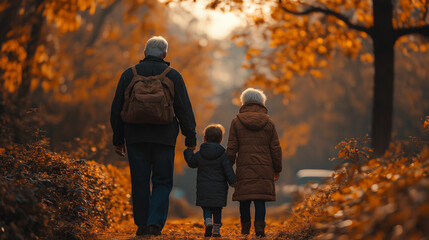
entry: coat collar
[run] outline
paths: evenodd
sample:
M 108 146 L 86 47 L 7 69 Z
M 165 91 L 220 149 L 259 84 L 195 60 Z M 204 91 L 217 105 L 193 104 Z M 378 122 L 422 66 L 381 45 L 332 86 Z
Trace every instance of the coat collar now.
M 170 66 L 170 62 L 165 61 L 162 59 L 158 57 L 150 55 L 146 56 L 143 60 L 140 60 L 140 64 L 141 62 L 150 61 L 160 62 L 168 65 L 169 66 Z
M 268 113 L 268 109 L 263 105 L 261 103 L 253 102 L 249 102 L 245 104 L 240 108 L 239 113 L 252 112 L 256 112 L 263 113 L 267 114 Z
M 259 103 L 253 102 L 249 103 L 247 103 L 243 105 L 240 109 L 239 114 L 237 114 L 237 117 L 240 122 L 247 128 L 251 130 L 258 130 L 264 127 L 269 121 L 269 117 L 267 114 L 268 111 L 266 107 Z
M 206 143 L 201 144 L 200 149 L 200 151 L 199 151 L 202 157 L 206 158 L 208 160 L 216 159 L 220 157 L 225 151 L 225 148 L 221 145 L 218 143 L 208 142 L 204 142 Z

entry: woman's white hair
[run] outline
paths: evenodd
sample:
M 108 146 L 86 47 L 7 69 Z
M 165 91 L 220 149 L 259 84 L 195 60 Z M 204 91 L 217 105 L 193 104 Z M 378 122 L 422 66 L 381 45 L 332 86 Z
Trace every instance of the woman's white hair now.
M 166 39 L 161 36 L 153 36 L 147 41 L 144 52 L 145 54 L 145 56 L 150 56 L 149 55 L 157 57 L 164 58 L 164 54 L 167 53 L 168 45 L 168 41 L 167 43 Z
M 259 103 L 265 106 L 265 103 L 267 98 L 265 94 L 261 90 L 252 88 L 247 88 L 247 89 L 243 91 L 240 97 L 240 98 L 242 105 L 252 102 L 257 103 Z

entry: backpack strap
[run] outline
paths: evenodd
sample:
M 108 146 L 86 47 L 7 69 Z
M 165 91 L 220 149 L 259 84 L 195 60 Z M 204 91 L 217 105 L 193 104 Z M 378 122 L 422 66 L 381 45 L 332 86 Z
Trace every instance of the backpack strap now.
M 136 76 L 139 74 L 137 74 L 135 66 L 132 66 L 132 71 L 135 77 Z
M 172 68 L 168 66 L 159 76 L 163 77 L 167 76 L 165 75 L 168 74 L 168 73 L 171 69 Z
M 159 75 L 158 75 L 161 82 L 164 86 L 165 87 L 167 88 L 170 95 L 173 100 L 174 98 L 174 85 L 172 88 L 171 84 L 168 84 L 165 80 L 165 78 L 168 73 L 172 68 L 169 66 Z
M 139 76 L 136 71 L 136 70 L 135 66 L 132 66 L 132 71 L 134 75 L 132 81 L 130 83 L 127 87 L 124 93 L 124 94 L 126 94 L 124 95 L 129 97 L 131 94 L 131 92 L 134 87 L 134 86 L 138 80 L 139 79 L 134 78 L 134 77 Z

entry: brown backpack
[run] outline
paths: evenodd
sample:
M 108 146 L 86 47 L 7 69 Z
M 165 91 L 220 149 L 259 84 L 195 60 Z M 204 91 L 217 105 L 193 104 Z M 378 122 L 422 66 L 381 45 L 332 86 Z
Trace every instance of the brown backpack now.
M 174 83 L 165 75 L 172 69 L 168 66 L 160 75 L 145 77 L 137 74 L 135 67 L 133 65 L 132 70 L 134 75 L 129 85 L 125 91 L 125 97 L 124 106 L 121 115 L 122 120 L 127 123 L 148 124 L 167 124 L 173 121 L 174 115 L 173 103 L 174 97 Z

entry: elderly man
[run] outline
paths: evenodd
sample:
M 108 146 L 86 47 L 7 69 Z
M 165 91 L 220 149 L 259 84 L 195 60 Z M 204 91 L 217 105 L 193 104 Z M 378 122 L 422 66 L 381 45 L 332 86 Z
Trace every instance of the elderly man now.
M 122 156 L 128 153 L 131 174 L 133 211 L 135 223 L 138 227 L 136 235 L 160 235 L 168 214 L 169 200 L 169 195 L 172 189 L 175 146 L 180 127 L 182 133 L 185 137 L 185 145 L 194 149 L 196 144 L 195 119 L 184 81 L 180 73 L 169 66 L 169 62 L 163 61 L 167 54 L 168 43 L 163 37 L 157 36 L 149 39 L 144 50 L 145 58 L 136 65 L 124 71 L 119 81 L 111 109 L 111 124 L 113 131 L 113 143 L 115 152 Z M 171 121 L 145 123 L 146 117 L 142 117 L 133 122 L 127 121 L 123 113 L 124 105 L 133 99 L 133 90 L 141 89 L 138 94 L 145 94 L 145 85 L 137 85 L 139 81 L 143 82 L 154 77 L 163 78 L 159 80 L 166 87 L 165 92 L 171 98 L 172 104 L 171 117 Z M 152 192 L 151 194 L 150 181 L 152 181 Z M 160 104 L 153 106 L 157 108 Z M 140 124 L 137 120 L 142 120 Z

